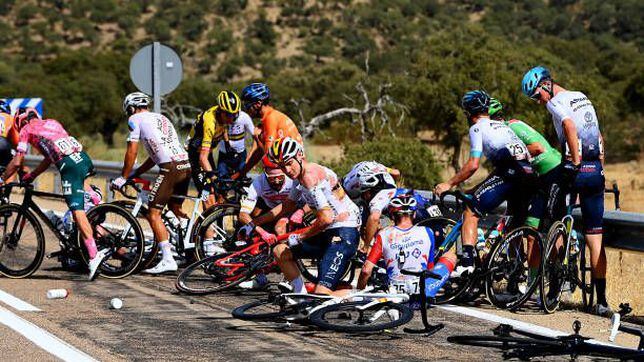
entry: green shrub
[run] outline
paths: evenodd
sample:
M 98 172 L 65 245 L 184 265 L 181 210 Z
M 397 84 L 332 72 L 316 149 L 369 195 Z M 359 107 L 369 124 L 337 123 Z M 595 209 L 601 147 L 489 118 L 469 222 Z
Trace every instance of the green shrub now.
M 440 180 L 438 165 L 431 150 L 417 139 L 407 138 L 390 138 L 370 141 L 360 144 L 344 144 L 344 156 L 340 161 L 332 163 L 331 167 L 337 172 L 339 177 L 344 176 L 357 162 L 368 160 L 375 160 L 387 166 L 399 169 L 402 173 L 405 186 L 418 189 L 429 189 Z

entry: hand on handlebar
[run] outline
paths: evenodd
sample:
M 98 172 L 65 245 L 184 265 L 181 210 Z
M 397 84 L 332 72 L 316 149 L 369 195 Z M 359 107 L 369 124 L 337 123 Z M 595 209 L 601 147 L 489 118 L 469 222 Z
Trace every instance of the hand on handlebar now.
M 127 181 L 127 179 L 121 176 L 111 181 L 110 185 L 110 189 L 115 190 L 120 190 L 126 185 Z
M 271 244 L 277 242 L 277 237 L 276 235 L 266 231 L 262 228 L 258 226 L 255 229 L 258 234 L 262 240 Z
M 434 191 L 435 194 L 439 196 L 443 193 L 450 190 L 451 189 L 451 185 L 448 183 L 439 183 L 439 184 L 435 186 Z
M 251 222 L 242 226 L 241 226 L 238 232 L 238 237 L 242 239 L 246 239 L 250 237 L 251 233 L 255 230 L 255 225 Z

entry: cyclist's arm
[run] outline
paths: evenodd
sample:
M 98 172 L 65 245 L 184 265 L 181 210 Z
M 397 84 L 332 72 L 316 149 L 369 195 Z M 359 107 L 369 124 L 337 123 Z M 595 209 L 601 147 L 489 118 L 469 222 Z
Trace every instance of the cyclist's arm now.
M 604 153 L 605 148 L 603 136 L 602 135 L 600 131 L 599 135 L 600 149 L 599 159 L 603 168 L 604 167 L 605 151 Z
M 380 228 L 380 223 L 381 213 L 380 211 L 372 210 L 369 215 L 366 223 L 364 235 L 365 247 L 365 251 L 369 250 L 369 246 L 370 246 L 373 239 Z
M 20 152 L 16 154 L 12 160 L 7 166 L 4 173 L 1 178 L 6 181 L 7 180 L 15 174 L 22 166 L 24 159 L 24 154 Z
M 373 271 L 373 268 L 377 262 L 381 259 L 382 255 L 382 240 L 380 235 L 376 235 L 376 241 L 363 265 L 358 281 L 357 285 L 357 289 L 364 289 Z
M 139 177 L 140 176 L 152 168 L 155 164 L 151 157 L 148 157 L 144 163 L 142 164 L 135 170 L 129 175 L 129 178 Z
M 387 168 L 388 173 L 391 175 L 396 182 L 399 182 L 401 178 L 401 174 L 400 170 L 393 168 Z
M 206 148 L 207 147 L 201 147 L 199 153 L 199 164 L 203 171 L 207 172 L 211 172 L 213 171 L 212 166 L 209 161 L 209 157 L 211 153 L 211 151 L 210 147 Z
M 480 157 L 469 156 L 470 157 L 463 167 L 447 182 L 451 187 L 458 185 L 462 182 L 468 179 L 478 170 L 480 161 Z
M 287 198 L 283 203 L 278 205 L 266 213 L 254 219 L 253 222 L 256 225 L 262 225 L 278 219 L 285 215 L 289 215 L 297 210 L 297 204 L 293 201 Z
M 138 150 L 138 141 L 128 141 L 127 145 L 127 149 L 124 158 L 122 173 L 122 178 L 127 178 L 130 174 L 132 170 L 135 163 Z
M 259 148 L 257 141 L 254 141 L 251 150 L 250 154 L 247 159 L 244 168 L 239 172 L 242 176 L 247 174 L 261 159 L 264 155 L 263 149 Z
M 312 225 L 306 228 L 302 229 L 299 233 L 302 240 L 306 239 L 318 234 L 326 229 L 334 220 L 333 212 L 330 207 L 323 207 L 325 208 L 318 209 L 316 213 L 316 218 Z
M 44 158 L 40 163 L 34 170 L 30 172 L 32 179 L 35 178 L 39 175 L 47 170 L 51 164 L 51 160 L 47 158 Z
M 572 119 L 566 117 L 562 122 L 564 134 L 566 139 L 566 142 L 570 151 L 571 156 L 573 164 L 578 165 L 581 161 L 581 156 L 579 150 L 579 141 L 576 127 Z

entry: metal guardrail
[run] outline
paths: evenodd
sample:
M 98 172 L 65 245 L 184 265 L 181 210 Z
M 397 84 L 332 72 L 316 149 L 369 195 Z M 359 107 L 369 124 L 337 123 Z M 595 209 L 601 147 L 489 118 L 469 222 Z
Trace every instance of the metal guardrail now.
M 608 210 L 604 212 L 604 239 L 607 246 L 617 248 L 644 252 L 644 213 L 639 213 Z M 98 177 L 105 179 L 105 189 L 108 190 L 110 180 L 120 176 L 122 166 L 122 162 L 104 161 L 97 160 L 93 162 Z M 42 156 L 28 155 L 25 158 L 25 164 L 30 167 L 34 167 L 38 165 L 42 159 Z M 54 172 L 54 186 L 55 190 L 62 190 L 58 172 Z M 153 178 L 158 174 L 158 167 L 156 166 L 142 176 Z M 431 200 L 433 194 L 429 191 L 417 190 L 425 197 Z M 505 203 L 495 210 L 494 215 L 502 214 L 505 210 Z M 577 222 L 581 221 L 581 212 L 577 209 L 573 213 Z M 445 199 L 449 203 L 454 203 L 454 200 L 449 197 Z M 108 191 L 107 195 L 109 201 L 112 195 Z

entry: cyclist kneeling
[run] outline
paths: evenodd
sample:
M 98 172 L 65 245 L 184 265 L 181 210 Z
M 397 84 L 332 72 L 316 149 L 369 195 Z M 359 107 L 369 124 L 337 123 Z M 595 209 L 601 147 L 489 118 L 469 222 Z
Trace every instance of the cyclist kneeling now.
M 295 292 L 306 293 L 303 280 L 294 258 L 309 257 L 319 259 L 318 272 L 319 281 L 315 289 L 315 293 L 331 294 L 337 286 L 356 252 L 359 240 L 359 209 L 345 193 L 338 181 L 335 172 L 318 164 L 307 162 L 304 156 L 302 145 L 293 139 L 286 137 L 275 141 L 269 149 L 268 155 L 271 160 L 280 166 L 287 176 L 295 181 L 293 189 L 282 205 L 275 208 L 267 214 L 255 219 L 256 225 L 261 225 L 296 211 L 298 200 L 304 199 L 307 205 L 316 211 L 316 218 L 311 226 L 298 230 L 289 236 L 286 244 L 277 245 L 273 250 L 279 266 Z M 265 238 L 274 236 L 257 227 L 257 231 Z
M 395 289 L 395 292 L 415 295 L 420 293 L 418 277 L 402 274 L 400 270 L 409 270 L 413 271 L 430 270 L 434 273 L 440 275 L 441 279 L 428 278 L 424 292 L 429 297 L 433 298 L 449 278 L 457 259 L 453 252 L 448 252 L 439 258 L 434 266 L 434 260 L 435 256 L 434 233 L 429 227 L 415 226 L 413 221 L 418 208 L 418 204 L 413 195 L 405 194 L 394 196 L 388 206 L 388 212 L 392 215 L 395 225 L 386 227 L 377 233 L 375 242 L 364 264 L 356 288 L 361 289 L 365 288 L 375 266 L 381 258 L 384 259 L 390 289 Z

